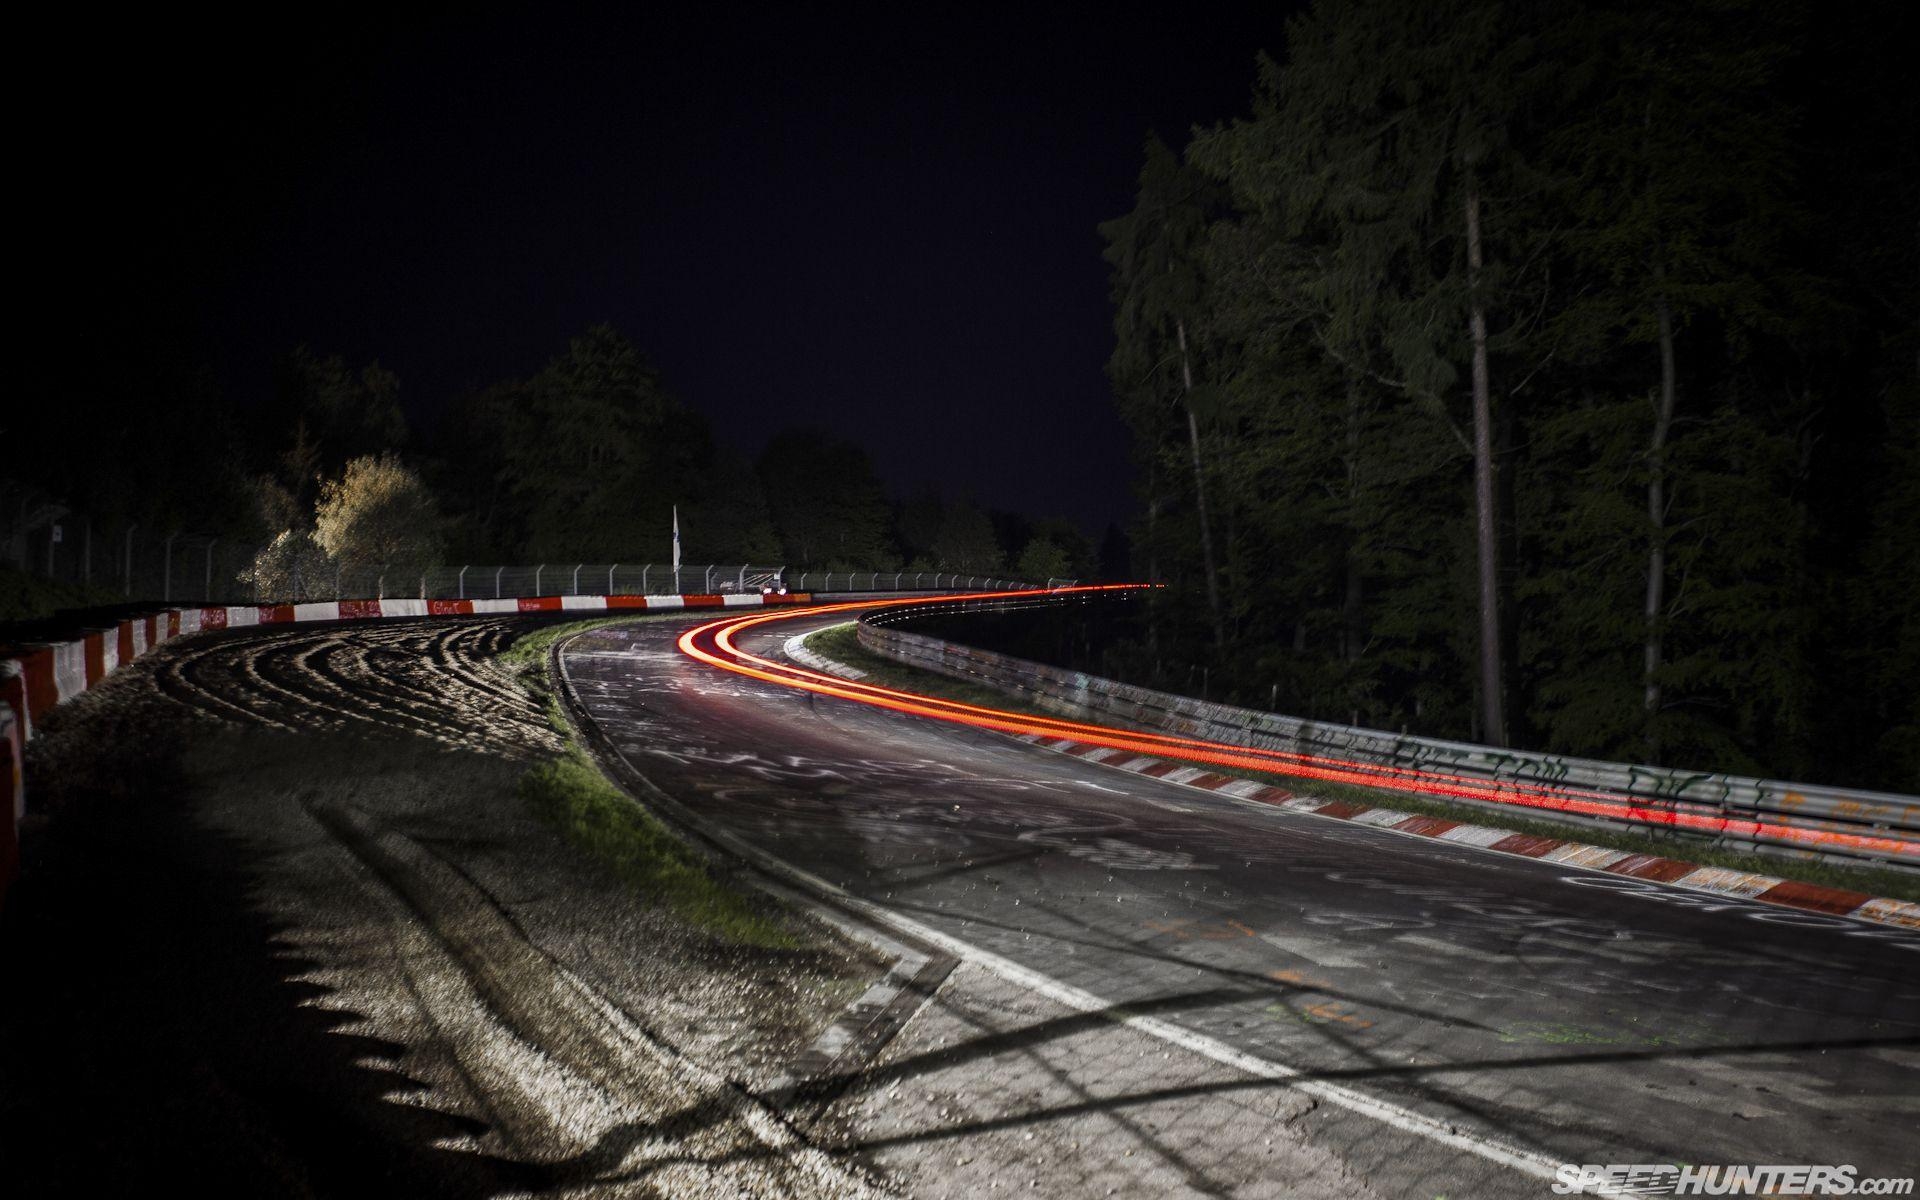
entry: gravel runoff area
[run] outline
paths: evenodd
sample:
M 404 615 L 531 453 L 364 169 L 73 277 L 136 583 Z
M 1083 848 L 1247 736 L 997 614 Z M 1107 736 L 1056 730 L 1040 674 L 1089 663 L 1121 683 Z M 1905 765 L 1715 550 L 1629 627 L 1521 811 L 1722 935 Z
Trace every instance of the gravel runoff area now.
M 744 948 L 655 904 L 536 816 L 516 785 L 564 747 L 538 702 L 495 657 L 544 621 L 527 618 L 344 625 L 191 637 L 159 648 L 53 715 L 29 752 L 25 872 L 0 931 L 0 1177 L 13 1195 L 109 1194 L 152 1185 L 203 1194 L 322 1195 L 842 1196 L 879 1190 L 862 1168 L 820 1151 L 821 1126 L 801 1129 L 760 1097 L 887 965 L 802 918 L 758 904 L 792 946 Z

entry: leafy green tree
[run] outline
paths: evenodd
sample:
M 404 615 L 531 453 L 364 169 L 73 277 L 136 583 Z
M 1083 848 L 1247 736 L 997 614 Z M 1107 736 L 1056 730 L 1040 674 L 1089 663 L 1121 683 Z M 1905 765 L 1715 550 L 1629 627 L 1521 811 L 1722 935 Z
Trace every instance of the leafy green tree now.
M 751 462 L 734 452 L 716 451 L 709 465 L 698 475 L 694 503 L 683 510 L 683 545 L 688 561 L 775 565 L 783 555 L 763 489 Z
M 537 561 L 634 559 L 667 554 L 672 506 L 689 499 L 698 463 L 710 450 L 703 425 L 665 390 L 655 369 L 628 339 L 607 325 L 591 327 L 525 385 L 508 389 L 491 399 L 504 449 L 501 477 L 520 529 L 521 553 Z
M 417 573 L 442 565 L 444 544 L 438 504 L 418 475 L 391 454 L 352 459 L 339 477 L 323 485 L 314 520 L 314 539 L 332 560 L 347 567 L 390 568 L 403 573 Z
M 923 564 L 930 569 L 936 561 L 935 548 L 945 514 L 945 506 L 939 494 L 929 488 L 915 494 L 899 506 L 895 518 L 896 535 L 906 562 Z
M 426 464 L 432 484 L 445 503 L 450 554 L 465 562 L 508 562 L 524 555 L 526 512 L 531 506 L 528 497 L 515 489 L 516 479 L 509 465 L 514 439 L 527 428 L 525 382 L 509 380 L 463 394 L 449 406 L 435 437 L 436 456 Z
M 1004 567 L 1004 555 L 987 515 L 976 505 L 969 501 L 946 506 L 932 549 L 933 562 L 937 569 L 974 575 L 995 573 Z
M 303 500 L 310 499 L 320 477 L 335 477 L 351 459 L 401 449 L 408 441 L 408 427 L 399 402 L 399 378 L 375 362 L 355 373 L 338 354 L 322 358 L 305 345 L 298 347 L 279 364 L 277 413 L 294 417 L 295 449 L 282 461 L 294 474 L 283 481 Z
M 1025 581 L 1042 584 L 1052 579 L 1069 578 L 1072 567 L 1066 551 L 1044 534 L 1032 538 L 1023 549 L 1015 571 Z
M 758 460 L 757 470 L 768 499 L 774 527 L 789 567 L 836 570 L 876 570 L 894 562 L 888 543 L 889 510 L 871 462 L 862 448 L 815 428 L 792 428 L 775 434 Z
M 1038 519 L 1032 522 L 1031 531 L 1022 549 L 1036 539 L 1044 539 L 1059 550 L 1063 559 L 1064 571 L 1055 573 L 1080 579 L 1093 579 L 1101 575 L 1099 555 L 1093 542 L 1079 526 L 1070 520 L 1055 517 Z
M 337 566 L 320 546 L 309 529 L 284 529 L 257 552 L 249 569 L 236 578 L 244 589 L 256 592 L 263 602 L 298 602 L 333 598 Z

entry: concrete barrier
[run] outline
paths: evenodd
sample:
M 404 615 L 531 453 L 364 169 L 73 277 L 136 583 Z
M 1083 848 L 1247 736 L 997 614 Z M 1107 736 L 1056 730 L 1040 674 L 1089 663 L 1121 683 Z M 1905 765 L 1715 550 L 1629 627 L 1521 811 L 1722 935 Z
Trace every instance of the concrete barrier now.
M 1518 784 L 1579 799 L 1584 806 L 1616 799 L 1621 813 L 1613 823 L 1646 826 L 1644 815 L 1628 818 L 1629 807 L 1641 814 L 1650 806 L 1672 813 L 1727 819 L 1729 826 L 1759 822 L 1799 831 L 1787 838 L 1760 834 L 1719 837 L 1722 843 L 1777 853 L 1883 863 L 1910 869 L 1920 866 L 1920 797 L 1742 777 L 1719 773 L 1610 762 L 1499 748 L 1320 722 L 1193 699 L 969 647 L 891 626 L 913 614 L 883 611 L 862 620 L 857 634 L 863 647 L 914 667 L 1015 692 L 1062 716 L 1086 720 L 1112 720 L 1158 732 L 1302 756 L 1320 756 L 1377 766 L 1456 773 L 1476 780 Z M 1838 846 L 1869 834 L 1877 849 L 1826 848 L 1827 833 Z M 1607 822 L 1604 812 L 1588 824 Z

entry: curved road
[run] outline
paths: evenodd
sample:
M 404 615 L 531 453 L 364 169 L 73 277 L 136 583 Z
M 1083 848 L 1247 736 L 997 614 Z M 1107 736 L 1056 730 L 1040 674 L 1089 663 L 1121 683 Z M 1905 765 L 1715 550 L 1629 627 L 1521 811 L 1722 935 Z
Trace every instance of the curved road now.
M 1855 1164 L 1861 1177 L 1912 1174 L 1920 1098 L 1920 936 L 1490 853 L 1186 789 L 967 729 L 723 673 L 676 650 L 680 627 L 656 623 L 601 629 L 568 642 L 563 662 L 577 701 L 632 770 L 710 823 L 758 849 L 940 936 L 1012 979 L 1098 999 L 1115 1018 L 1149 1016 L 1169 1063 L 1199 1047 L 1241 1056 L 1232 1077 L 1162 1089 L 1151 1079 L 1100 1106 L 1115 1115 L 1169 1100 L 1197 1108 L 1318 1081 L 1355 1101 L 1319 1104 L 1296 1125 L 1387 1195 L 1547 1195 L 1552 1163 Z M 785 619 L 740 637 L 742 650 L 777 658 L 781 641 L 848 614 Z M 1040 1125 L 1054 1114 L 1040 1107 L 1019 1118 Z

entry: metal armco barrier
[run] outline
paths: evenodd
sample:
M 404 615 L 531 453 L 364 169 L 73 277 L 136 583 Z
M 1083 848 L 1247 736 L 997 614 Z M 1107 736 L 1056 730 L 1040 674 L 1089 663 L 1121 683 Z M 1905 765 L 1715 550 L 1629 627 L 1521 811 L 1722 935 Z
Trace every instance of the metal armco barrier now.
M 1705 836 L 1721 844 L 1791 856 L 1874 862 L 1920 871 L 1920 797 L 1550 755 L 1331 724 L 1197 700 L 973 648 L 888 626 L 911 613 L 880 613 L 861 621 L 857 638 L 867 649 L 911 666 L 1015 691 L 1062 715 L 1082 719 L 1106 719 L 1161 732 L 1284 753 L 1327 756 L 1379 766 L 1450 771 L 1479 780 L 1526 784 L 1558 791 L 1587 803 L 1619 804 L 1619 824 L 1647 828 L 1645 820 L 1626 818 L 1627 806 L 1742 820 L 1764 818 L 1769 824 L 1810 831 L 1869 835 L 1886 846 L 1885 852 L 1807 850 L 1802 842 L 1763 836 Z M 1704 836 L 1676 829 L 1674 835 L 1698 839 Z M 1459 801 L 1477 807 L 1498 807 L 1483 802 Z

